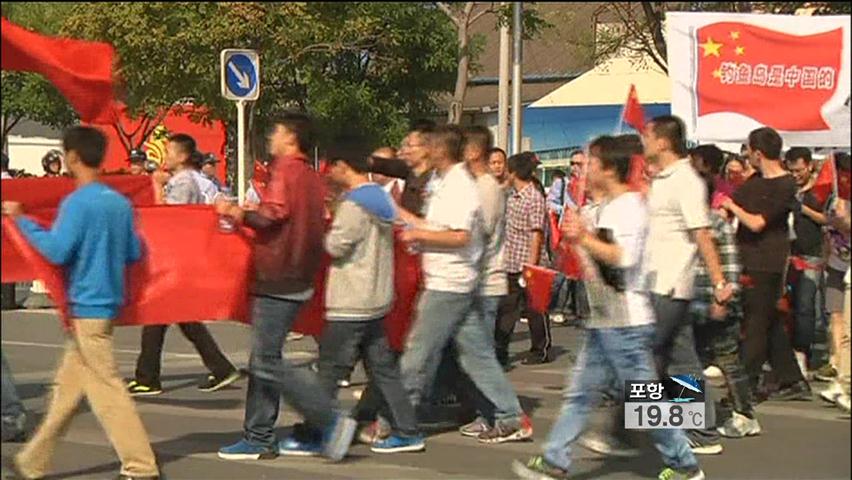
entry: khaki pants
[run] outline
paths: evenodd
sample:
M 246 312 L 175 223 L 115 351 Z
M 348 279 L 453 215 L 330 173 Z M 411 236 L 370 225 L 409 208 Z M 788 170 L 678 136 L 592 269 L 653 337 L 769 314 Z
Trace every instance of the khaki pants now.
M 838 377 L 838 381 L 843 388 L 846 395 L 850 395 L 850 372 L 852 360 L 852 352 L 850 349 L 850 329 L 852 309 L 850 309 L 850 284 L 845 284 L 844 309 L 842 316 L 842 335 L 838 343 L 840 348 L 838 354 L 839 358 Z
M 47 474 L 57 441 L 67 429 L 81 400 L 85 397 L 117 453 L 122 465 L 121 473 L 132 476 L 158 476 L 158 467 L 145 430 L 134 404 L 119 376 L 113 353 L 112 321 L 100 319 L 73 319 L 74 331 L 66 344 L 65 352 L 57 372 L 51 401 L 43 420 L 31 439 L 15 457 L 18 467 L 26 477 L 41 477 Z

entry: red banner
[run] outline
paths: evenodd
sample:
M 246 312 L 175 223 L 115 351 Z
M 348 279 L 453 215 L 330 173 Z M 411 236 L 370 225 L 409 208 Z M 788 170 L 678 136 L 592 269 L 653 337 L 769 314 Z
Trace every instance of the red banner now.
M 795 35 L 740 22 L 718 22 L 700 28 L 696 33 L 699 42 L 697 87 L 699 116 L 722 112 L 739 113 L 778 130 L 793 131 L 817 131 L 830 129 L 822 115 L 822 108 L 834 95 L 838 87 L 842 58 L 843 32 L 840 28 L 813 35 Z
M 23 203 L 26 213 L 47 226 L 52 223 L 61 200 L 76 188 L 74 180 L 66 177 L 56 178 L 33 178 L 7 179 L 2 181 L 2 200 Z M 146 176 L 116 175 L 101 176 L 101 181 L 125 196 L 136 206 L 151 206 L 154 202 L 154 193 L 151 178 Z M 9 240 L 5 233 L 2 237 L 2 282 L 7 283 L 30 281 L 37 278 L 36 274 L 31 265 L 25 261 L 19 248 Z
M 248 299 L 252 260 L 251 240 L 238 233 L 221 233 L 218 228 L 218 217 L 211 206 L 150 206 L 136 208 L 137 228 L 142 238 L 144 253 L 142 260 L 130 267 L 127 277 L 128 292 L 126 307 L 121 310 L 117 325 L 143 325 L 166 324 L 206 320 L 231 320 L 241 322 L 249 322 Z M 38 278 L 45 282 L 47 289 L 67 320 L 67 303 L 62 269 L 47 262 L 26 240 L 11 219 L 3 217 L 3 235 L 21 254 L 21 260 L 27 263 Z
M 128 300 L 117 321 L 118 325 L 146 325 L 218 320 L 250 322 L 249 289 L 253 273 L 251 240 L 239 233 L 226 234 L 219 231 L 217 215 L 210 206 L 151 206 L 152 194 L 150 178 L 138 176 L 104 176 L 103 181 L 130 198 L 136 206 L 137 227 L 143 240 L 145 252 L 143 260 L 129 269 L 128 276 Z M 44 281 L 51 296 L 67 320 L 67 303 L 62 269 L 50 264 L 31 247 L 12 221 L 3 217 L 2 278 L 4 283 L 39 279 Z M 422 273 L 419 255 L 410 253 L 404 243 L 395 241 L 395 302 L 385 324 L 391 348 L 401 351 L 414 314 L 416 298 L 421 286 Z M 21 201 L 36 221 L 46 227 L 52 223 L 61 198 L 74 188 L 71 179 L 39 179 L 3 180 L 3 200 Z M 325 324 L 325 282 L 329 263 L 327 259 L 316 279 L 314 296 L 304 307 L 293 330 L 319 336 Z

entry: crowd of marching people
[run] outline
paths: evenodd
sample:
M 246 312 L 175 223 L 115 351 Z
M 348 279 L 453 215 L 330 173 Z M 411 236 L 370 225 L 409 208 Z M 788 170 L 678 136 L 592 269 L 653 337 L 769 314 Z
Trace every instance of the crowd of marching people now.
M 522 318 L 530 330 L 530 348 L 523 365 L 553 362 L 551 323 L 563 323 L 568 313 L 582 329 L 583 343 L 569 376 L 562 409 L 537 457 L 512 463 L 513 472 L 524 479 L 563 479 L 571 472 L 572 446 L 582 438 L 590 412 L 602 400 L 619 406 L 625 381 L 652 381 L 686 373 L 720 387 L 721 398 L 707 394 L 706 428 L 693 430 L 657 429 L 649 431 L 664 464 L 661 480 L 705 478 L 695 455 L 722 454 L 721 437 L 742 438 L 762 433 L 755 405 L 766 400 L 809 400 L 813 381 L 831 381 L 822 398 L 849 412 L 849 198 L 824 193 L 812 151 L 800 147 L 783 151 L 781 137 L 769 127 L 751 131 L 740 155 L 727 154 L 711 144 L 688 149 L 683 121 L 673 116 L 654 117 L 639 135 L 602 136 L 570 155 L 570 173 L 560 172 L 547 192 L 536 176 L 539 160 L 529 151 L 506 157 L 485 128 L 416 124 L 399 147 L 374 150 L 356 135 L 337 138 L 324 154 L 322 173 L 311 167 L 317 132 L 310 117 L 292 112 L 278 117 L 268 135 L 265 179 L 252 182 L 245 205 L 236 205 L 215 176 L 216 156 L 201 154 L 187 134 L 171 135 L 162 169 L 136 150 L 129 157 L 131 174 L 151 175 L 160 204 L 214 204 L 222 224 L 254 229 L 255 280 L 252 290 L 252 344 L 242 437 L 217 451 L 226 460 L 270 459 L 282 455 L 317 456 L 342 461 L 354 440 L 367 442 L 378 455 L 426 450 L 422 421 L 441 398 L 453 395 L 476 412 L 458 432 L 485 444 L 531 440 L 534 430 L 508 377 L 510 339 Z M 166 326 L 144 326 L 135 374 L 128 384 L 120 378 L 112 352 L 112 323 L 124 299 L 125 267 L 145 255 L 127 200 L 97 180 L 105 154 L 105 137 L 93 128 L 73 127 L 64 134 L 63 149 L 44 158 L 46 173 L 59 175 L 62 161 L 79 188 L 65 199 L 49 231 L 23 216 L 26 206 L 4 201 L 3 214 L 13 217 L 29 242 L 51 262 L 65 267 L 75 329 L 55 378 L 57 386 L 45 417 L 13 461 L 20 479 L 46 476 L 56 442 L 85 396 L 121 459 L 121 479 L 159 478 L 159 467 L 131 397 L 161 394 L 161 357 Z M 403 349 L 397 352 L 388 341 L 383 324 L 394 303 L 394 242 L 421 256 L 424 281 Z M 326 326 L 318 338 L 317 371 L 290 363 L 281 353 L 300 310 L 314 295 L 314 281 L 324 254 L 332 258 L 325 289 Z M 179 330 L 196 347 L 207 371 L 198 388 L 211 393 L 240 380 L 244 374 L 223 353 L 203 323 L 182 323 Z M 524 272 L 529 265 L 559 269 L 549 313 L 532 308 Z M 23 441 L 23 410 L 3 358 L 3 440 Z M 353 412 L 342 409 L 336 397 L 358 361 L 363 361 L 369 382 Z M 619 422 L 586 434 L 598 451 L 615 455 L 632 449 Z M 285 438 L 277 438 L 275 429 L 281 398 L 305 419 Z M 838 152 L 830 162 L 848 185 L 850 155 Z

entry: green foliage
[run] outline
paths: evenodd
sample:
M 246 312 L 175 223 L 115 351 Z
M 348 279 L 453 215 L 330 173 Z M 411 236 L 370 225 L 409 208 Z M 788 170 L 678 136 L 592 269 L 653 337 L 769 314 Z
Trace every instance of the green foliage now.
M 286 108 L 303 108 L 322 121 L 327 138 L 344 129 L 359 128 L 376 144 L 399 141 L 408 118 L 433 109 L 432 99 L 436 93 L 449 89 L 454 65 L 453 36 L 447 21 L 419 3 L 158 3 L 137 2 L 131 3 L 93 3 L 77 10 L 65 23 L 62 32 L 80 37 L 112 42 L 119 54 L 128 108 L 135 114 L 152 115 L 183 100 L 210 108 L 199 120 L 215 118 L 230 121 L 234 116 L 234 105 L 220 97 L 219 52 L 225 48 L 251 48 L 259 51 L 261 60 L 261 97 L 252 108 L 252 130 L 262 133 L 273 116 Z

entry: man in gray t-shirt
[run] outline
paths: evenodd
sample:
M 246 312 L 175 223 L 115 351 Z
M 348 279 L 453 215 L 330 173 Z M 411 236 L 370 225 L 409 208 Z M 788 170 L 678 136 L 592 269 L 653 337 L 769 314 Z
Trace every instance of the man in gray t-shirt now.
M 190 163 L 194 161 L 195 141 L 185 133 L 171 136 L 167 149 L 165 166 L 174 173 L 163 188 L 163 203 L 171 205 L 204 204 L 205 200 L 195 178 L 195 172 Z M 184 336 L 194 345 L 210 373 L 200 380 L 199 389 L 206 392 L 216 391 L 240 379 L 240 373 L 221 351 L 204 323 L 180 323 L 179 327 Z M 143 327 L 140 353 L 134 379 L 128 385 L 130 394 L 136 396 L 150 396 L 162 393 L 160 381 L 161 355 L 167 325 L 152 325 Z

